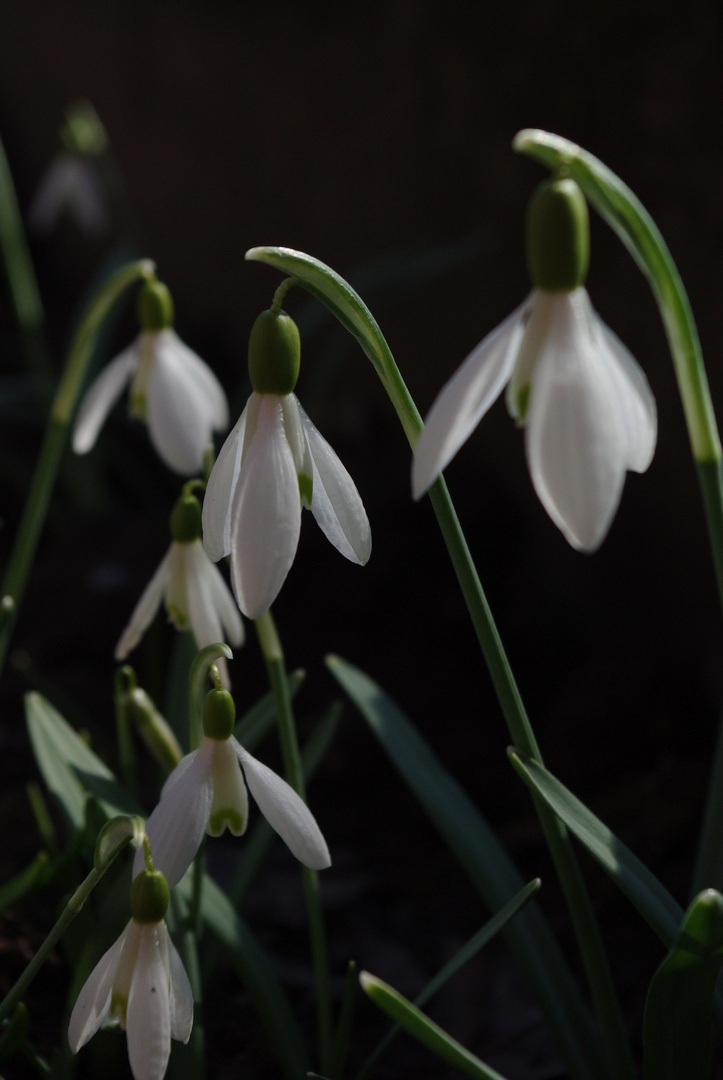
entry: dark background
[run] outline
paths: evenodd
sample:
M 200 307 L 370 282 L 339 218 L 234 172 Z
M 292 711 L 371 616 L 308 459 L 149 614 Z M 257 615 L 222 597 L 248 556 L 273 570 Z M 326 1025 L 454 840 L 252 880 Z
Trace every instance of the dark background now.
M 271 300 L 279 273 L 243 260 L 252 245 L 279 244 L 310 252 L 350 279 L 371 305 L 422 413 L 469 350 L 521 301 L 528 288 L 523 251 L 524 205 L 543 171 L 510 151 L 517 129 L 540 126 L 578 142 L 606 162 L 640 197 L 663 232 L 689 291 L 708 364 L 714 402 L 721 400 L 721 12 L 717 3 L 394 2 L 74 2 L 28 0 L 7 6 L 0 46 L 0 126 L 23 212 L 57 148 L 57 131 L 69 102 L 87 96 L 104 121 L 147 254 L 175 295 L 178 333 L 217 370 L 238 413 L 247 394 L 245 350 L 251 322 Z M 595 307 L 642 364 L 659 404 L 659 447 L 648 474 L 629 476 L 616 520 L 600 552 L 589 558 L 570 549 L 533 495 L 520 436 L 499 402 L 447 471 L 449 485 L 548 764 L 685 900 L 721 699 L 721 625 L 700 500 L 667 346 L 649 288 L 607 226 L 593 218 L 589 288 Z M 297 705 L 302 732 L 308 732 L 336 691 L 322 658 L 334 650 L 370 673 L 405 709 L 502 836 L 526 876 L 543 875 L 542 903 L 565 942 L 570 931 L 526 795 L 505 762 L 506 731 L 429 506 L 410 503 L 408 445 L 368 361 L 303 292 L 292 289 L 285 306 L 303 328 L 299 399 L 355 477 L 373 525 L 374 553 L 363 571 L 338 557 L 306 514 L 297 560 L 274 610 L 289 664 L 309 672 Z M 36 848 L 21 790 L 29 769 L 19 694 L 29 680 L 97 727 L 112 746 L 112 650 L 137 598 L 167 546 L 166 519 L 179 484 L 155 462 L 144 431 L 118 410 L 89 459 L 65 463 L 14 641 L 2 723 L 8 769 L 2 811 L 13 828 L 2 853 L 3 876 L 19 869 Z M 336 977 L 350 956 L 412 996 L 487 916 L 482 905 L 350 706 L 310 797 L 335 859 L 324 880 Z M 443 997 L 434 1016 L 511 1079 L 560 1074 L 503 947 L 482 958 Z M 120 237 L 86 238 L 66 220 L 52 236 L 32 241 L 52 346 L 60 363 L 85 290 Z M 3 407 L 1 554 L 9 550 L 39 437 L 41 409 L 23 394 L 22 361 L 5 297 L 1 325 L 10 387 L 20 386 L 18 407 Z M 639 1040 L 644 991 L 662 951 L 637 915 L 587 863 L 634 1040 Z M 288 901 L 296 882 L 282 852 L 248 908 L 285 977 L 304 995 L 300 910 Z M 275 1075 L 253 1016 L 238 998 L 232 1031 L 218 1040 L 212 1075 Z M 263 668 L 252 630 L 232 669 L 239 710 L 264 691 Z M 163 699 L 157 659 L 172 637 L 160 623 L 133 659 L 146 685 Z M 441 1075 L 425 1054 L 401 1046 L 382 1075 Z M 47 925 L 39 908 L 36 925 L 17 912 L 4 933 L 11 957 L 22 934 L 30 951 Z M 382 1026 L 362 1002 L 356 1063 Z M 128 315 L 108 342 L 108 357 L 135 333 Z

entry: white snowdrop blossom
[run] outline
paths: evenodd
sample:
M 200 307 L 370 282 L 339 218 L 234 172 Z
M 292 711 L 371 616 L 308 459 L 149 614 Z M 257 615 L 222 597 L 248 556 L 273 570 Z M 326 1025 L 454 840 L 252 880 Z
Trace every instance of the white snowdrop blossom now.
M 228 406 L 224 391 L 209 367 L 183 343 L 172 328 L 172 301 L 166 287 L 155 281 L 146 283 L 139 296 L 139 317 L 141 331 L 130 347 L 108 364 L 88 390 L 79 408 L 74 427 L 72 441 L 74 452 L 81 454 L 88 452 L 94 445 L 101 426 L 126 386 L 130 385 L 129 415 L 147 422 L 151 442 L 161 458 L 169 468 L 182 475 L 191 476 L 202 471 L 204 454 L 213 444 L 213 431 L 223 431 L 228 425 Z
M 180 631 L 192 630 L 198 650 L 218 642 L 227 642 L 234 646 L 242 645 L 245 637 L 243 625 L 236 603 L 218 568 L 210 561 L 200 539 L 200 505 L 193 495 L 184 495 L 178 501 L 171 516 L 171 530 L 174 538 L 166 554 L 140 598 L 116 647 L 115 659 L 121 662 L 138 643 L 153 620 L 163 600 L 169 619 Z M 217 662 L 223 685 L 229 687 L 229 677 L 225 658 L 220 656 Z
M 130 1066 L 135 1080 L 162 1080 L 169 1060 L 171 1037 L 187 1044 L 193 1024 L 193 993 L 180 957 L 168 933 L 165 921 L 139 922 L 132 918 L 116 942 L 101 958 L 81 990 L 70 1018 L 68 1037 L 71 1050 L 76 1054 L 99 1029 L 105 1018 L 117 1019 L 126 1031 Z
M 162 790 L 160 800 L 147 821 L 146 830 L 152 846 L 155 865 L 162 871 L 171 887 L 179 881 L 197 853 L 204 834 L 220 836 L 226 827 L 237 837 L 245 832 L 248 820 L 248 789 L 265 817 L 296 857 L 305 865 L 318 870 L 328 867 L 331 861 L 326 843 L 311 812 L 303 801 L 283 779 L 248 753 L 233 736 L 221 739 L 204 736 L 198 749 L 185 756 L 169 776 Z M 134 865 L 134 875 L 143 868 L 142 854 L 139 850 Z
M 285 580 L 293 562 L 299 540 L 302 507 L 309 508 L 328 539 L 349 561 L 364 565 L 371 554 L 371 531 L 364 506 L 351 477 L 327 442 L 318 432 L 292 392 L 299 372 L 299 332 L 293 320 L 284 311 L 264 311 L 253 325 L 249 346 L 249 370 L 253 391 L 238 421 L 225 442 L 210 475 L 203 505 L 203 543 L 215 563 L 225 555 L 231 555 L 231 582 L 239 607 L 248 618 L 255 619 L 269 609 Z
M 416 446 L 412 470 L 412 494 L 417 500 L 441 473 L 506 386 L 508 411 L 525 430 L 525 450 L 533 485 L 547 512 L 574 548 L 591 553 L 601 544 L 616 514 L 627 470 L 644 473 L 653 458 L 657 435 L 656 404 L 643 371 L 623 344 L 595 313 L 585 288 L 578 283 L 587 268 L 587 250 L 581 256 L 564 248 L 561 259 L 548 232 L 529 258 L 534 279 L 549 276 L 551 288 L 536 287 L 524 303 L 473 350 L 435 399 Z M 571 180 L 545 185 L 542 196 L 557 195 Z M 584 268 L 572 267 L 573 255 Z M 542 270 L 538 260 L 548 261 Z M 551 252 L 558 260 L 550 264 Z
M 42 179 L 29 207 L 28 220 L 29 227 L 39 233 L 51 232 L 63 211 L 68 214 L 85 234 L 98 237 L 108 231 L 110 221 L 97 170 L 91 158 L 86 155 L 65 151 L 54 158 Z

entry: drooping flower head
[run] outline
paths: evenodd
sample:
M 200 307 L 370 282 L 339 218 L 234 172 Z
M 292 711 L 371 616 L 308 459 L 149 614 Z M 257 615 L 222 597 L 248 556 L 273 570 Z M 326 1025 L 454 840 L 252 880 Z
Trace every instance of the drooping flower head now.
M 168 933 L 164 917 L 169 903 L 169 887 L 163 874 L 153 869 L 143 868 L 133 881 L 130 892 L 131 919 L 117 941 L 101 958 L 81 990 L 71 1015 L 68 1032 L 68 1040 L 73 1053 L 77 1053 L 99 1029 L 105 1018 L 116 1019 L 126 1031 L 130 1066 L 135 1080 L 163 1080 L 170 1055 L 171 1037 L 187 1044 L 193 1024 L 193 993 L 180 957 Z
M 186 485 L 170 516 L 171 544 L 165 556 L 142 595 L 115 650 L 115 659 L 122 661 L 137 644 L 153 620 L 163 599 L 170 621 L 181 631 L 192 630 L 198 650 L 213 643 L 227 641 L 238 647 L 244 642 L 244 629 L 236 604 L 218 568 L 210 561 L 201 541 L 201 506 L 189 488 L 200 482 L 192 481 Z M 220 657 L 218 663 L 224 685 L 230 685 L 225 658 Z
M 259 316 L 250 334 L 249 369 L 253 391 L 239 420 L 223 446 L 210 477 L 203 508 L 203 543 L 214 562 L 230 553 L 232 586 L 241 611 L 253 619 L 266 612 L 279 592 L 293 562 L 299 539 L 302 506 L 309 508 L 329 540 L 349 560 L 364 565 L 371 552 L 371 529 L 359 494 L 346 469 L 306 415 L 293 392 L 299 372 L 300 343 L 297 326 L 285 312 L 272 309 Z
M 313 869 L 323 869 L 331 865 L 328 848 L 314 817 L 300 796 L 279 776 L 249 754 L 234 737 L 235 706 L 231 695 L 223 689 L 214 689 L 205 697 L 203 713 L 203 736 L 199 748 L 184 757 L 168 778 L 161 792 L 161 799 L 147 821 L 146 830 L 151 843 L 156 865 L 161 868 L 172 887 L 179 881 L 195 856 L 205 833 L 219 837 L 227 827 L 234 836 L 242 835 L 246 831 L 249 813 L 247 787 L 265 817 L 298 859 Z M 139 850 L 134 865 L 134 874 L 143 868 L 142 854 Z
M 508 411 L 525 430 L 525 453 L 535 489 L 547 512 L 574 548 L 592 552 L 602 543 L 617 509 L 627 471 L 645 472 L 652 459 L 658 434 L 655 402 L 644 374 L 627 349 L 594 312 L 584 285 L 589 261 L 589 231 L 585 198 L 573 180 L 565 178 L 542 183 L 533 197 L 528 212 L 527 253 L 534 290 L 524 303 L 474 349 L 435 399 L 416 446 L 412 472 L 413 497 L 419 498 L 447 465 L 506 386 Z
M 133 343 L 107 366 L 88 390 L 79 408 L 74 427 L 72 443 L 76 453 L 87 453 L 95 443 L 99 431 L 108 414 L 126 386 L 130 383 L 129 415 L 147 422 L 151 441 L 159 455 L 169 468 L 188 477 L 202 471 L 204 454 L 213 443 L 213 432 L 224 430 L 228 424 L 228 406 L 222 387 L 208 366 L 180 340 L 173 329 L 173 303 L 168 289 L 159 281 L 144 283 L 139 294 L 138 315 L 141 331 Z

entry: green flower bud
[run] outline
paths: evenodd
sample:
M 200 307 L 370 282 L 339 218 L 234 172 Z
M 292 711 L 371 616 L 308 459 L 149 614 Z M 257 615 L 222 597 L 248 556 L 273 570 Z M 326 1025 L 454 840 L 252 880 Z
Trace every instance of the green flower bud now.
M 156 761 L 169 773 L 174 769 L 184 755 L 173 731 L 148 694 L 141 687 L 135 687 L 117 697 L 117 709 L 127 722 L 134 726 L 146 746 Z
M 143 870 L 133 881 L 130 890 L 130 903 L 132 918 L 139 923 L 158 923 L 163 919 L 168 907 L 170 896 L 170 890 L 165 876 L 159 871 Z
M 294 321 L 284 311 L 274 312 L 268 309 L 258 317 L 253 326 L 250 334 L 248 359 L 250 380 L 254 391 L 261 394 L 266 393 L 283 396 L 293 392 L 298 378 L 300 362 L 300 341 L 298 329 Z
M 169 521 L 171 536 L 175 542 L 183 544 L 191 543 L 201 538 L 201 507 L 197 498 L 190 494 L 184 494 L 177 501 L 171 513 Z
M 534 287 L 551 292 L 569 292 L 584 284 L 589 264 L 589 222 L 586 200 L 579 186 L 570 178 L 548 180 L 540 184 L 529 201 L 527 212 L 527 259 L 529 271 Z
M 145 282 L 139 292 L 137 302 L 137 314 L 139 325 L 143 331 L 157 332 L 168 328 L 173 325 L 174 315 L 174 309 L 172 297 L 167 287 L 161 282 L 155 280 Z
M 203 730 L 206 737 L 221 741 L 227 740 L 232 734 L 235 722 L 236 715 L 233 697 L 226 689 L 214 689 L 207 694 L 203 706 Z

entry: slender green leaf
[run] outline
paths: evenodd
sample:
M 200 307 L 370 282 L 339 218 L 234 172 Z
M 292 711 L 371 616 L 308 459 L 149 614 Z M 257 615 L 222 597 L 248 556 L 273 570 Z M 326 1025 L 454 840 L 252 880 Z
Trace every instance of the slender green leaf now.
M 644 1080 L 708 1080 L 711 1074 L 712 1028 L 715 987 L 723 953 L 723 896 L 714 890 L 706 890 L 693 900 L 686 914 L 675 943 L 656 973 L 649 987 L 644 1018 Z
M 367 972 L 361 972 L 359 978 L 362 987 L 369 997 L 376 1004 L 412 1036 L 439 1056 L 478 1080 L 505 1080 L 499 1073 L 487 1066 L 449 1035 L 391 986 Z
M 515 769 L 527 785 L 539 795 L 561 819 L 613 879 L 667 947 L 674 941 L 683 917 L 683 909 L 653 874 L 591 811 L 540 764 L 514 750 L 509 750 L 509 757 Z
M 220 943 L 243 981 L 269 1037 L 271 1045 L 286 1076 L 291 1080 L 296 1080 L 305 1073 L 309 1065 L 302 1037 L 286 996 L 255 938 L 226 896 L 213 880 L 206 876 L 204 880 L 201 915 L 209 930 Z M 188 876 L 179 884 L 178 888 L 190 887 Z
M 268 692 L 239 719 L 234 730 L 234 736 L 251 753 L 273 727 L 276 721 L 276 712 L 272 693 Z M 289 675 L 287 679 L 289 694 L 292 701 L 306 678 L 306 673 L 301 669 L 297 669 Z
M 108 768 L 88 747 L 52 705 L 38 693 L 32 692 L 25 696 L 26 717 L 29 734 L 38 766 L 49 789 L 59 801 L 71 825 L 79 830 L 84 824 L 87 792 L 94 794 L 105 815 L 109 817 L 140 813 L 139 809 Z
M 410 722 L 383 690 L 366 675 L 340 658 L 333 656 L 326 659 L 330 671 L 357 706 L 373 732 L 491 909 L 497 911 L 523 889 L 525 883 L 486 821 L 463 790 L 444 768 Z M 572 1075 L 576 1077 L 606 1077 L 606 1071 L 593 1023 L 564 957 L 537 905 L 531 904 L 504 928 L 505 936 L 534 995 Z
M 47 853 L 41 851 L 34 858 L 31 863 L 11 879 L 3 883 L 0 887 L 0 914 L 8 908 L 17 904 L 29 893 L 39 886 L 45 883 L 49 869 Z
M 456 952 L 416 998 L 413 1005 L 421 1008 L 509 922 L 528 902 L 539 890 L 541 883 L 539 878 L 531 882 Z M 366 1076 L 400 1031 L 396 1024 L 387 1034 L 367 1060 L 357 1078 L 359 1080 Z

